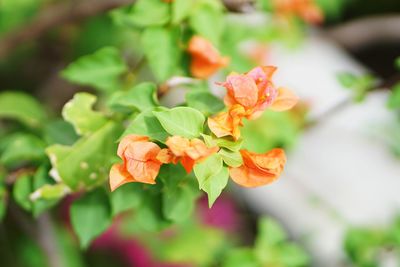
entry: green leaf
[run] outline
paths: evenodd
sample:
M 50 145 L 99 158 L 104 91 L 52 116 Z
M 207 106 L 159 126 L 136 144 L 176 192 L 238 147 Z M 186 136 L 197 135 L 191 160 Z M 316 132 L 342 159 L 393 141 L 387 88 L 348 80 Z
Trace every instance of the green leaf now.
M 281 247 L 280 251 L 282 256 L 281 258 L 281 262 L 282 262 L 284 266 L 293 267 L 310 266 L 310 258 L 306 252 L 301 248 L 297 245 L 292 243 L 288 243 Z
M 46 151 L 51 161 L 53 168 L 51 172 L 52 177 L 57 181 L 62 181 L 73 190 L 77 190 L 81 188 L 90 187 L 103 183 L 108 177 L 108 172 L 117 149 L 116 141 L 120 134 L 119 128 L 114 122 L 109 122 L 91 135 L 80 138 L 73 146 L 53 145 L 47 148 Z
M 103 126 L 107 121 L 103 114 L 99 112 L 93 111 L 93 106 L 96 101 L 96 96 L 88 93 L 81 92 L 74 95 L 73 99 L 66 103 L 62 111 L 62 115 L 65 120 L 71 123 L 74 127 L 77 134 L 82 135 L 86 135 L 90 134 L 94 132 Z
M 205 227 L 195 222 L 188 221 L 188 223 L 184 223 L 182 227 L 178 228 L 175 235 L 170 237 L 159 245 L 163 247 L 160 249 L 161 259 L 166 262 L 189 262 L 194 266 L 221 266 L 215 263 L 219 258 L 226 248 L 230 247 L 229 240 L 222 230 L 212 227 Z
M 342 73 L 338 75 L 339 82 L 346 88 L 347 88 L 351 89 L 353 93 L 353 97 L 356 102 L 360 102 L 364 99 L 367 92 L 373 89 L 377 82 L 377 78 L 372 75 L 368 74 L 364 74 L 362 75 L 356 76 L 350 73 Z
M 32 202 L 31 202 L 29 197 L 31 192 L 32 192 L 32 176 L 28 175 L 20 175 L 22 176 L 18 177 L 13 187 L 13 197 L 17 204 L 21 206 L 24 210 L 30 211 L 32 208 Z
M 357 76 L 351 73 L 343 72 L 344 73 L 339 73 L 337 76 L 337 78 L 339 82 L 342 86 L 346 88 L 350 88 L 352 87 L 356 84 L 357 80 Z
M 136 208 L 142 203 L 144 196 L 145 192 L 142 184 L 138 183 L 129 183 L 119 188 L 111 193 L 111 199 L 112 213 L 114 216 L 122 212 Z
M 398 67 L 396 68 L 400 70 L 400 57 L 395 60 L 395 66 Z
M 95 191 L 89 192 L 82 197 L 75 201 L 72 205 L 70 210 L 72 226 L 79 238 L 80 242 L 82 248 L 87 248 L 93 239 L 98 236 L 110 226 L 111 222 L 111 206 L 107 195 L 103 189 L 98 189 Z
M 76 133 L 73 126 L 69 123 L 61 119 L 60 119 L 53 121 L 46 124 L 44 131 L 44 138 L 47 144 L 52 144 L 71 145 L 76 142 L 76 141 L 79 137 Z
M 153 185 L 146 188 L 146 194 L 144 194 L 144 199 L 135 212 L 135 218 L 132 223 L 136 226 L 135 228 L 147 231 L 154 232 L 162 230 L 171 225 L 171 222 L 165 218 L 162 209 L 163 204 L 162 199 L 162 195 L 158 186 L 156 187 Z
M 44 159 L 45 157 L 45 144 L 42 140 L 35 136 L 30 134 L 21 134 L 13 134 L 8 140 L 7 144 L 5 145 L 4 150 L 0 158 L 0 162 L 6 166 L 10 167 L 14 167 L 22 164 L 27 162 L 36 163 Z
M 57 183 L 59 184 L 46 184 L 42 186 L 31 194 L 31 199 L 35 200 L 37 199 L 48 200 L 52 200 L 59 199 L 66 195 L 66 194 L 70 192 L 70 190 L 66 185 L 62 183 Z
M 111 98 L 108 104 L 112 108 L 127 108 L 129 112 L 134 108 L 140 111 L 143 111 L 147 109 L 154 108 L 159 105 L 157 98 L 157 88 L 155 84 L 151 83 L 142 83 L 135 86 L 127 91 L 119 91 L 114 94 Z
M 195 205 L 195 201 L 199 195 L 196 182 L 191 175 L 188 175 L 182 166 L 169 164 L 170 165 L 163 165 L 161 170 L 159 176 L 162 181 L 164 186 L 162 191 L 163 203 L 163 213 L 166 218 L 176 222 L 181 222 L 187 220 L 193 212 Z
M 239 151 L 232 151 L 222 148 L 218 153 L 226 164 L 231 167 L 238 167 L 242 165 L 243 164 L 243 160 L 241 155 Z
M 196 109 L 200 111 L 207 116 L 213 114 L 217 113 L 225 108 L 225 106 L 222 100 L 209 92 L 205 91 L 197 90 L 193 90 L 186 93 L 186 102 L 188 106 Z
M 148 61 L 150 67 L 153 73 L 158 80 L 162 82 L 166 80 L 176 73 L 180 64 L 181 53 L 179 47 L 179 41 L 178 32 L 173 29 L 169 29 L 158 27 L 150 27 L 143 30 L 141 41 L 144 53 Z
M 259 220 L 258 225 L 258 232 L 257 237 L 255 243 L 255 247 L 257 251 L 258 249 L 261 253 L 267 249 L 271 246 L 275 246 L 279 244 L 280 243 L 285 241 L 287 237 L 285 232 L 281 226 L 275 220 L 268 218 L 263 218 Z
M 223 267 L 261 267 L 261 265 L 256 258 L 252 249 L 246 248 L 240 248 L 238 249 L 233 249 L 228 252 L 226 257 L 223 262 Z
M 62 77 L 73 83 L 79 84 L 80 85 L 91 86 L 99 90 L 106 91 L 111 91 L 119 88 L 119 77 L 127 71 L 127 67 L 116 48 L 112 47 L 105 47 L 92 54 L 84 56 L 67 66 L 67 68 L 62 71 Z
M 214 154 L 206 159 L 204 162 L 195 165 L 194 172 L 199 183 L 199 188 L 206 192 L 208 196 L 209 207 L 211 208 L 213 204 L 222 191 L 226 187 L 229 177 L 228 168 L 224 167 L 221 156 L 218 154 Z
M 200 35 L 209 40 L 218 47 L 224 27 L 224 16 L 222 8 L 216 1 L 212 1 L 216 3 L 212 3 L 209 1 L 203 1 L 192 13 L 189 19 L 189 24 L 196 34 Z
M 138 0 L 132 7 L 129 13 L 129 20 L 133 23 L 138 26 L 144 27 L 155 26 L 160 26 L 165 24 L 169 21 L 170 17 L 170 4 L 165 2 L 161 0 Z
M 8 194 L 6 188 L 3 184 L 0 184 L 0 223 L 4 217 L 6 213 L 7 207 L 7 200 Z
M 44 124 L 46 118 L 46 114 L 43 108 L 39 102 L 31 96 L 24 93 L 18 92 L 13 92 L 9 91 L 0 93 L 0 118 L 11 119 L 16 120 L 28 126 L 33 127 L 38 127 Z
M 400 83 L 397 83 L 392 89 L 392 91 L 390 95 L 388 100 L 387 105 L 390 109 L 399 109 L 400 107 Z
M 203 114 L 195 109 L 187 107 L 177 107 L 172 109 L 164 111 L 157 112 L 153 112 L 163 127 L 169 134 L 181 136 L 189 138 L 194 138 L 199 136 L 203 131 L 203 127 L 205 120 L 205 118 Z
M 154 112 L 149 110 L 141 113 L 131 122 L 125 131 L 122 136 L 125 136 L 131 134 L 135 134 L 149 136 L 151 140 L 152 138 L 161 142 L 165 142 L 166 138 L 168 137 L 168 133 L 164 129 L 157 118 L 153 113 Z
M 182 22 L 185 19 L 190 16 L 190 14 L 193 9 L 195 1 L 193 0 L 174 0 L 172 3 L 172 23 L 174 24 L 178 24 Z
M 48 187 L 54 186 L 54 181 L 49 175 L 49 169 L 47 164 L 42 164 L 36 172 L 32 180 L 32 187 L 31 192 L 34 192 L 29 195 L 29 198 L 32 203 L 32 212 L 35 217 L 37 217 L 43 212 L 49 209 L 58 203 L 58 201 L 67 193 L 71 191 L 64 186 L 62 194 L 56 196 L 53 194 L 53 198 L 49 198 L 47 199 L 43 197 L 48 194 Z M 35 198 L 35 193 L 41 191 L 40 190 L 44 191 L 41 196 L 40 198 Z
M 241 149 L 243 141 L 243 139 L 240 139 L 236 141 L 231 140 L 227 138 L 216 138 L 208 135 L 202 134 L 202 136 L 207 145 L 207 146 L 211 147 L 216 146 L 220 147 L 225 148 L 231 151 L 237 151 Z

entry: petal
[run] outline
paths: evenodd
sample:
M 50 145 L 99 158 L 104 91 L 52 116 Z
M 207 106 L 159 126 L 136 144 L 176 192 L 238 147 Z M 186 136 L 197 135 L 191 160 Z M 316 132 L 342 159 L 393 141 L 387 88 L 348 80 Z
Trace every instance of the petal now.
M 232 93 L 233 97 L 236 101 L 236 102 L 240 104 L 246 108 L 250 108 L 257 104 L 258 97 L 258 88 L 255 82 L 252 78 L 245 75 L 232 75 L 228 77 L 228 81 L 232 88 Z
M 199 56 L 203 58 L 209 62 L 213 62 L 216 63 L 219 61 L 220 55 L 217 49 L 206 39 L 200 36 L 196 35 L 191 38 L 188 45 L 188 52 L 193 56 Z
M 211 76 L 219 70 L 222 66 L 218 61 L 216 62 L 211 62 L 202 58 L 196 57 L 192 57 L 191 63 L 190 66 L 190 71 L 194 78 L 205 79 Z
M 140 142 L 135 142 L 131 143 L 127 146 L 123 155 L 128 160 L 132 160 L 145 161 L 153 159 L 154 160 L 157 156 L 161 149 L 158 145 L 152 142 L 146 142 L 138 141 Z
M 261 81 L 270 80 L 277 69 L 277 67 L 273 66 L 260 66 L 254 68 L 247 73 L 245 74 L 250 77 L 255 81 L 257 82 Z
M 165 149 L 161 149 L 156 158 L 158 161 L 164 164 L 168 164 L 171 163 L 176 164 L 176 158 L 173 154 L 171 150 L 167 148 L 163 148 Z
M 128 171 L 134 178 L 137 182 L 140 182 L 150 184 L 155 184 L 155 180 L 159 172 L 160 166 L 161 168 L 161 163 L 156 161 L 148 161 L 144 162 L 135 160 L 131 160 L 127 162 L 127 166 L 126 166 Z
M 141 141 L 148 141 L 149 139 L 150 138 L 146 136 L 134 135 L 136 134 L 132 134 L 124 137 L 120 142 L 118 147 L 117 154 L 122 160 L 123 158 L 123 154 L 126 149 L 128 145 L 134 142 Z
M 251 157 L 253 161 L 259 168 L 266 169 L 279 173 L 282 171 L 284 166 L 286 162 L 286 157 L 285 153 L 283 149 L 275 148 L 268 152 L 263 154 L 256 154 Z
M 166 139 L 166 144 L 171 151 L 174 155 L 180 157 L 180 156 L 184 156 L 185 154 L 186 149 L 190 146 L 190 141 L 186 138 L 179 136 L 171 136 L 173 137 L 168 137 L 167 141 Z
M 269 184 L 276 180 L 279 177 L 276 175 L 271 173 L 259 171 L 260 170 L 250 168 L 244 165 L 240 166 L 242 167 L 234 168 L 230 167 L 229 172 L 230 176 L 234 182 L 244 187 L 256 187 Z
M 192 171 L 192 170 L 195 163 L 195 160 L 194 160 L 187 156 L 185 156 L 181 158 L 181 163 L 188 174 L 189 173 Z
M 123 184 L 131 182 L 136 182 L 136 180 L 124 169 L 124 165 L 122 164 L 114 164 L 111 169 L 110 172 L 109 176 L 109 180 L 111 191 L 113 191 Z
M 279 176 L 283 170 L 286 163 L 286 157 L 285 153 L 283 149 L 276 148 L 266 153 L 260 154 L 243 150 L 240 151 L 243 159 L 243 165 L 255 171 L 257 170 L 261 172 L 266 172 L 274 175 Z
M 285 111 L 290 109 L 294 106 L 295 106 L 298 101 L 298 97 L 291 91 L 285 88 L 279 88 L 278 90 L 278 94 L 277 96 L 269 108 L 270 109 L 274 111 Z
M 221 137 L 228 136 L 232 135 L 232 119 L 229 114 L 228 112 L 223 112 L 221 113 L 216 115 L 212 117 L 209 117 L 207 122 L 210 129 L 213 134 L 219 138 Z
M 226 66 L 229 62 L 229 59 L 225 57 L 221 57 L 217 49 L 206 39 L 202 37 L 198 36 L 193 36 L 189 42 L 188 51 L 191 56 L 190 72 L 194 77 L 204 79 L 208 78 L 216 72 L 222 67 Z
M 186 153 L 189 157 L 197 162 L 206 158 L 212 154 L 218 151 L 219 147 L 213 147 L 211 148 L 207 147 L 205 143 L 199 139 L 196 138 L 191 140 L 191 146 L 187 149 Z

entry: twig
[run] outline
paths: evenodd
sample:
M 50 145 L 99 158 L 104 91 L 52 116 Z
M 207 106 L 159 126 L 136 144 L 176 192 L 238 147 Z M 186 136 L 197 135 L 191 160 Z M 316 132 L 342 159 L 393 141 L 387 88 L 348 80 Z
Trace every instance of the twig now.
M 327 31 L 327 34 L 337 42 L 346 48 L 353 51 L 372 43 L 387 41 L 395 42 L 400 40 L 400 31 L 398 30 L 400 26 L 400 16 L 397 14 L 393 14 L 389 15 L 383 15 L 359 19 L 342 24 Z
M 58 243 L 55 237 L 56 234 L 55 231 L 51 216 L 47 213 L 43 213 L 38 219 L 38 241 L 46 256 L 48 263 L 50 267 L 64 267 L 65 263 L 60 256 L 59 250 Z
M 44 9 L 28 24 L 23 26 L 18 30 L 11 32 L 0 40 L 0 59 L 11 53 L 13 49 L 28 41 L 36 39 L 55 27 L 68 23 L 77 21 L 105 12 L 114 8 L 130 4 L 136 0 L 92 0 L 76 1 L 68 0 L 70 1 L 55 4 Z

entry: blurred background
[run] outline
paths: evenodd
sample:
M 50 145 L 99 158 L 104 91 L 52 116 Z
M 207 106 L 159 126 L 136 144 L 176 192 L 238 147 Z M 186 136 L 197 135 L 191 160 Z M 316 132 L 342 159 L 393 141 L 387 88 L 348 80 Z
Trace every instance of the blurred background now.
M 279 69 L 273 81 L 295 91 L 301 100 L 293 111 L 278 114 L 266 112 L 259 120 L 246 123 L 243 132 L 246 147 L 261 152 L 276 146 L 286 147 L 288 160 L 283 176 L 272 185 L 255 189 L 245 189 L 230 185 L 230 189 L 209 210 L 205 197 L 199 197 L 193 217 L 189 221 L 155 234 L 152 218 L 143 216 L 141 220 L 129 209 L 114 220 L 113 225 L 85 251 L 80 250 L 70 226 L 68 208 L 76 196 L 69 196 L 60 201 L 50 212 L 33 219 L 27 212 L 14 207 L 18 201 L 0 190 L 2 198 L 7 199 L 7 211 L 0 225 L 0 244 L 1 266 L 47 266 L 51 267 L 116 266 L 236 266 L 240 267 L 255 266 L 281 267 L 290 266 L 400 266 L 400 172 L 400 2 L 396 0 L 315 0 L 314 4 L 322 11 L 324 20 L 315 24 L 295 18 L 285 21 L 277 17 L 270 0 L 224 0 L 223 4 L 226 27 L 219 48 L 222 54 L 231 57 L 230 67 L 210 79 L 209 86 L 216 95 L 223 95 L 222 89 L 213 82 L 222 80 L 229 71 L 245 71 L 256 65 L 276 65 Z M 49 0 L 0 0 L 0 91 L 23 91 L 39 100 L 54 120 L 59 117 L 62 106 L 78 91 L 93 92 L 93 88 L 72 83 L 59 75 L 71 61 L 109 45 L 120 48 L 129 65 L 136 66 L 140 53 L 135 32 L 128 24 L 119 7 L 133 2 L 120 0 L 77 1 Z M 19 127 L 0 122 L 0 140 L 1 169 L 10 169 L 5 151 L 10 141 L 7 135 Z M 160 100 L 167 104 L 178 103 L 184 99 L 181 86 L 177 86 Z M 260 254 L 268 259 L 266 265 L 256 265 L 251 257 Z M 140 80 L 153 79 L 148 69 L 144 68 Z M 45 216 L 55 218 L 51 224 Z

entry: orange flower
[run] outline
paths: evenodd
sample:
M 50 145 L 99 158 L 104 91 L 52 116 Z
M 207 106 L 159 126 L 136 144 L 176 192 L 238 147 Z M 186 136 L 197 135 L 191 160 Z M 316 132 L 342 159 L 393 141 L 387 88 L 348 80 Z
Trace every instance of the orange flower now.
M 243 165 L 236 168 L 230 167 L 229 172 L 232 179 L 238 184 L 245 187 L 255 187 L 264 185 L 269 184 L 276 180 L 280 175 L 283 170 L 284 166 L 286 162 L 286 157 L 284 151 L 281 149 L 274 149 L 264 154 L 258 154 L 244 150 L 240 150 L 243 160 Z
M 318 24 L 323 22 L 324 16 L 322 10 L 315 4 L 313 0 L 275 0 L 273 2 L 278 14 L 285 16 L 295 15 L 300 17 L 307 22 L 313 24 Z
M 190 71 L 193 76 L 197 78 L 204 79 L 209 77 L 221 68 L 227 65 L 230 60 L 226 57 L 222 57 L 214 46 L 206 39 L 202 37 L 198 36 L 193 36 L 189 42 L 188 51 L 191 56 L 191 60 Z
M 113 165 L 110 172 L 110 186 L 112 191 L 113 191 L 120 186 L 126 183 L 133 182 L 140 182 L 150 184 L 155 184 L 155 180 L 158 174 L 160 167 L 162 164 L 157 158 L 157 157 L 161 150 L 159 146 L 153 142 L 149 142 L 149 138 L 145 136 L 132 135 L 128 135 L 119 143 L 117 154 L 123 161 L 123 163 Z
M 167 138 L 166 144 L 173 155 L 174 156 L 170 158 L 172 163 L 176 163 L 179 159 L 188 174 L 191 172 L 195 163 L 200 162 L 206 159 L 206 158 L 219 150 L 219 148 L 217 147 L 208 148 L 202 140 L 196 138 L 191 140 L 180 136 L 175 136 Z
M 274 110 L 279 111 L 287 110 L 293 107 L 297 102 L 297 97 L 290 91 L 286 89 L 277 89 L 271 80 L 272 77 L 277 68 L 272 66 L 265 66 L 261 67 L 257 67 L 244 74 L 239 74 L 233 73 L 228 76 L 226 82 L 219 84 L 227 88 L 227 94 L 225 97 L 224 101 L 227 106 L 231 106 L 238 104 L 244 107 L 247 119 L 254 119 L 260 116 L 265 109 L 269 107 Z
M 234 104 L 236 105 L 231 106 L 227 112 L 222 112 L 212 117 L 208 117 L 208 125 L 210 129 L 218 138 L 226 136 L 232 136 L 234 140 L 238 140 L 240 136 L 240 132 L 239 127 L 242 126 L 242 119 L 245 115 L 245 111 L 244 107 L 238 104 Z

